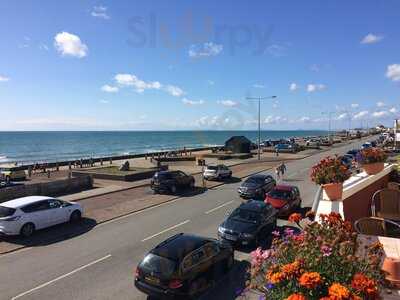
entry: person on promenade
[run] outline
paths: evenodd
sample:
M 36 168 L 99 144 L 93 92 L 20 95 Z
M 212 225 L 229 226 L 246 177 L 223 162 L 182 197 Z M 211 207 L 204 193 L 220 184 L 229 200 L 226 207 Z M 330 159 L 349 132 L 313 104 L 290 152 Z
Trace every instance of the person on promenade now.
M 280 167 L 281 168 L 281 172 L 282 176 L 282 178 L 285 173 L 287 169 L 287 168 L 284 161 L 283 161 Z
M 276 166 L 275 168 L 276 180 L 277 182 L 280 181 L 281 177 L 281 171 L 280 166 Z

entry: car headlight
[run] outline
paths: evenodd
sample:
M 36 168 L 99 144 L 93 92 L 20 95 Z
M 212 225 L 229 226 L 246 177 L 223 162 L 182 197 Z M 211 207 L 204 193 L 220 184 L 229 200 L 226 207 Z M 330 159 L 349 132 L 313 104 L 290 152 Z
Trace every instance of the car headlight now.
M 287 204 L 283 206 L 282 209 L 288 209 L 289 208 L 289 204 Z
M 223 227 L 219 226 L 218 228 L 218 232 L 223 233 L 225 232 L 225 229 Z
M 251 239 L 255 236 L 253 234 L 247 233 L 241 233 L 240 236 L 246 239 Z

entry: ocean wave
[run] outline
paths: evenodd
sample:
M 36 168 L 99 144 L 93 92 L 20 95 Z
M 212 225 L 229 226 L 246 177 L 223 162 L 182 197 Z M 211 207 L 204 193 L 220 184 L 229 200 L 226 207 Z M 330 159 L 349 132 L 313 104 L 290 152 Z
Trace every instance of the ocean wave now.
M 6 157 L 8 156 L 0 156 L 0 163 L 9 162 L 10 160 Z

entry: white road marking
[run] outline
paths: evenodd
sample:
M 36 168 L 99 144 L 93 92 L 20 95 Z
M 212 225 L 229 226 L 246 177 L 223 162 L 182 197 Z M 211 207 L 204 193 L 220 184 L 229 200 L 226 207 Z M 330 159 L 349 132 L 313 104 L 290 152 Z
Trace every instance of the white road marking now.
M 184 221 L 171 227 L 165 229 L 157 233 L 142 240 L 142 242 L 144 242 L 148 240 L 158 236 L 168 231 L 172 230 L 189 222 L 191 221 L 189 220 L 185 220 L 187 221 Z
M 221 208 L 230 204 L 234 202 L 234 200 L 230 200 L 232 201 L 229 201 L 212 209 L 205 212 L 205 214 L 209 214 Z
M 56 278 L 52 280 L 42 284 L 34 288 L 20 294 L 10 299 L 13 300 L 18 299 L 33 292 L 38 290 L 51 284 L 62 279 L 72 275 L 95 264 L 105 260 L 111 257 L 111 254 L 110 254 L 103 257 L 85 265 L 78 268 L 70 272 Z

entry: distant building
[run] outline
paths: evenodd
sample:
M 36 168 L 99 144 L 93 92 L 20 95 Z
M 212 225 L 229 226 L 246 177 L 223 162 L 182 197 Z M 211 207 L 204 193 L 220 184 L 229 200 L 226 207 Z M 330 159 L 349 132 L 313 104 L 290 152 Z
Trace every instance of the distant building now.
M 252 142 L 244 136 L 233 136 L 225 142 L 225 149 L 232 152 L 233 153 L 249 153 L 251 152 L 251 148 Z

